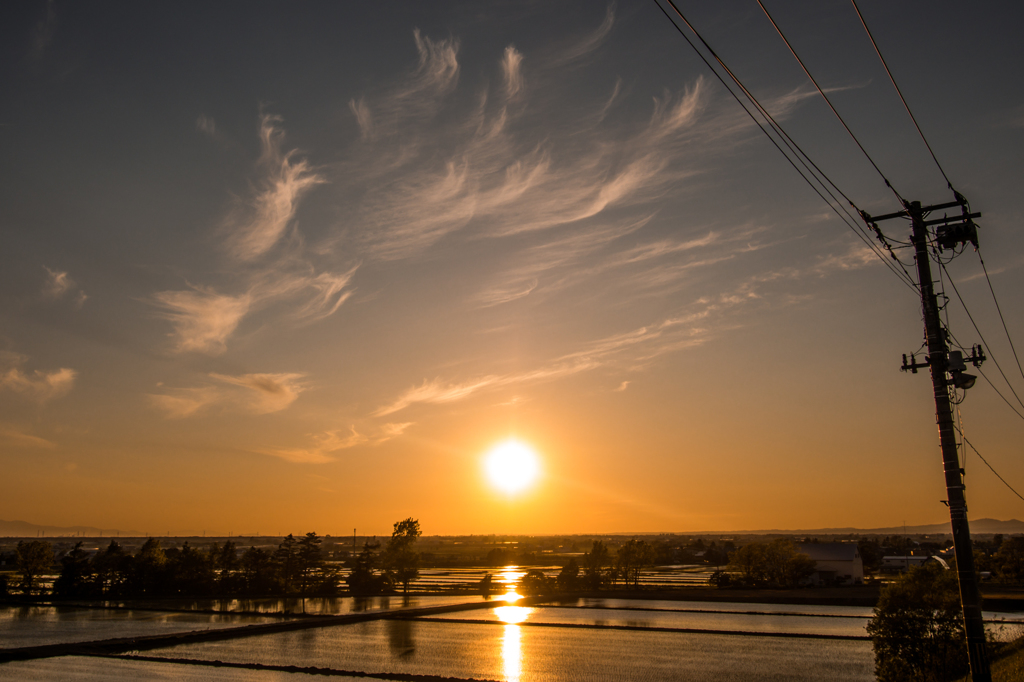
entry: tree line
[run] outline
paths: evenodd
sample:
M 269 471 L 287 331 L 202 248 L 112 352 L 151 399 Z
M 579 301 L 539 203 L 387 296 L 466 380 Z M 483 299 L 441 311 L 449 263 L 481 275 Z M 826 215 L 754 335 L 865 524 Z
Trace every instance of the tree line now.
M 313 531 L 297 538 L 289 533 L 274 550 L 251 546 L 243 551 L 234 542 L 214 543 L 205 549 L 193 547 L 187 541 L 180 547 L 163 548 L 159 539 L 150 537 L 133 555 L 115 540 L 91 556 L 79 543 L 58 559 L 50 542 L 36 540 L 19 542 L 15 553 L 15 569 L 19 579 L 16 585 L 7 585 L 6 576 L 0 576 L 0 595 L 17 588 L 24 596 L 41 593 L 38 579 L 59 570 L 51 592 L 58 598 L 135 598 L 189 596 L 335 595 L 341 590 L 342 574 L 339 566 L 326 561 L 321 547 L 323 539 Z M 378 553 L 379 543 L 367 543 L 360 554 L 353 559 L 346 581 L 352 594 L 369 594 L 392 590 L 400 584 L 405 591 L 418 576 L 419 556 L 414 549 L 415 541 L 421 534 L 418 520 L 410 518 L 394 523 L 394 532 L 383 551 Z

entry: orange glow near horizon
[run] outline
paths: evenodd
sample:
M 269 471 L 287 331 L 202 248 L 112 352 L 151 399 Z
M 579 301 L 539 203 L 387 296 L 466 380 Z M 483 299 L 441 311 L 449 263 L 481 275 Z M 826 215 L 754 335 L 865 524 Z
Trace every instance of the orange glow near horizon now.
M 493 447 L 485 456 L 484 467 L 489 482 L 496 488 L 509 495 L 513 495 L 522 492 L 535 482 L 540 472 L 539 459 L 535 451 L 529 446 L 517 440 L 509 439 Z

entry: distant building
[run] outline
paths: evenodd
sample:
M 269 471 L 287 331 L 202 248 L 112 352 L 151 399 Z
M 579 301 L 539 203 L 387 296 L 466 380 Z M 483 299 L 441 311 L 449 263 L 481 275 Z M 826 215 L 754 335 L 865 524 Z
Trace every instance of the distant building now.
M 815 561 L 815 571 L 809 579 L 809 584 L 816 586 L 825 585 L 847 585 L 862 584 L 864 577 L 863 563 L 857 545 L 853 543 L 807 543 L 797 545 L 798 551 L 808 556 Z

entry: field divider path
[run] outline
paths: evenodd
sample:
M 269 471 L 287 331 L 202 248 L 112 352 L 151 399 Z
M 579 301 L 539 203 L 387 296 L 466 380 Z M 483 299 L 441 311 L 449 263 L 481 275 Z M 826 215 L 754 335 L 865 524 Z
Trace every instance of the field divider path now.
M 493 608 L 502 604 L 501 600 L 489 601 L 482 600 L 469 603 L 372 611 L 339 615 L 315 615 L 295 618 L 284 622 L 253 624 L 243 626 L 136 637 L 106 639 L 86 642 L 64 643 L 5 649 L 0 649 L 0 663 L 19 660 L 28 660 L 73 655 L 93 656 L 119 654 L 131 651 L 143 651 L 183 644 L 226 640 L 254 636 L 396 618 L 415 618 L 447 613 Z M 530 604 L 534 600 L 524 599 L 519 603 Z
M 609 630 L 724 635 L 759 637 L 837 640 L 866 640 L 871 639 L 866 635 L 851 635 L 783 632 L 771 631 L 749 631 L 696 628 L 677 628 L 656 626 L 579 623 L 556 623 L 523 621 L 514 625 L 526 627 L 536 627 Z M 420 616 L 415 617 L 409 616 L 408 619 L 424 622 L 451 623 L 485 625 L 508 625 L 500 620 L 463 619 Z
M 468 678 L 409 673 L 352 671 L 321 667 L 228 662 L 212 660 L 136 655 L 94 654 L 99 657 L 159 663 L 253 670 L 263 670 L 276 672 L 299 673 L 327 676 L 350 677 L 389 680 L 400 682 L 501 682 L 484 678 Z

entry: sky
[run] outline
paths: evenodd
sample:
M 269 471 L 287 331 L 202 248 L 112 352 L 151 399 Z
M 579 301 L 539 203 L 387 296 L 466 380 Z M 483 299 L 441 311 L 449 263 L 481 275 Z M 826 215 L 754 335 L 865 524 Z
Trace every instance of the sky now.
M 388 533 L 396 520 L 415 516 L 427 534 L 681 532 L 910 525 L 948 519 L 929 378 L 898 372 L 902 356 L 922 345 L 920 302 L 803 181 L 708 70 L 652 0 L 534 2 L 8 2 L 0 13 L 0 518 L 48 525 L 135 529 L 150 533 Z M 981 249 L 1011 337 L 1024 344 L 1024 237 L 1020 235 L 1024 142 L 1024 61 L 1019 4 L 860 0 L 860 8 L 940 163 L 980 218 Z M 952 199 L 848 2 L 766 0 L 766 6 L 880 169 L 903 197 L 932 205 Z M 750 90 L 857 206 L 877 216 L 902 208 L 802 72 L 754 0 L 679 1 L 679 7 Z M 1005 480 L 1024 492 L 1023 423 L 992 386 L 1024 413 L 991 360 L 959 409 L 965 434 Z M 993 355 L 1021 397 L 1024 384 L 975 252 L 969 249 L 947 267 Z M 970 451 L 965 462 L 970 517 L 1024 518 L 1024 504 Z M 533 485 L 514 495 L 488 484 L 485 453 L 510 438 L 536 451 L 541 472 Z M 948 323 L 963 345 L 983 342 L 951 292 Z M 906 222 L 882 224 L 890 238 L 907 240 Z

